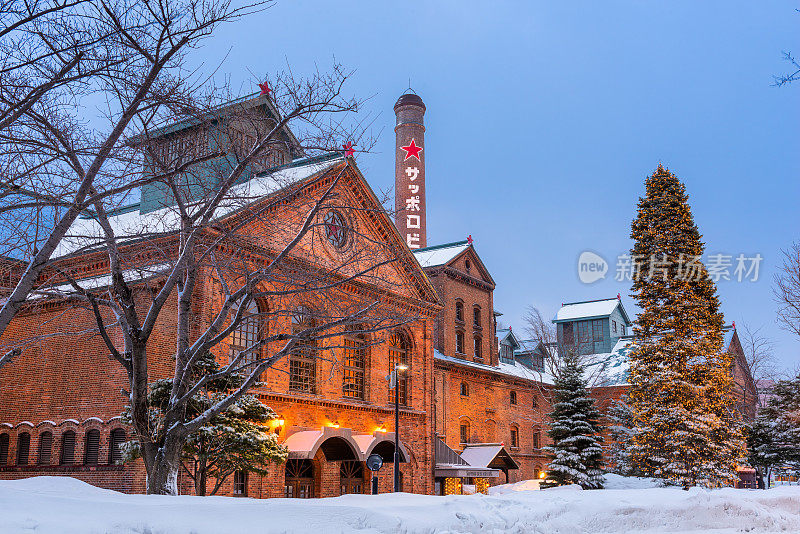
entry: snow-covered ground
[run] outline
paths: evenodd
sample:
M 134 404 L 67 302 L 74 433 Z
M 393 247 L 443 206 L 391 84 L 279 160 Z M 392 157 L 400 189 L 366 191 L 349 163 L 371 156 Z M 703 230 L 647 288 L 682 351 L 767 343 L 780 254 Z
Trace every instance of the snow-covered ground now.
M 800 533 L 800 486 L 782 487 L 766 491 L 725 489 L 712 491 L 654 487 L 651 481 L 610 476 L 607 490 L 583 491 L 573 486 L 536 491 L 531 481 L 492 488 L 492 495 L 438 497 L 404 494 L 387 494 L 375 496 L 350 495 L 336 498 L 311 500 L 281 499 L 264 500 L 218 497 L 177 497 L 126 495 L 96 488 L 74 479 L 63 477 L 39 477 L 16 481 L 0 481 L 0 532 L 4 534 L 21 533 L 85 533 L 190 534 L 311 532 L 315 534 L 346 533 L 459 533 L 514 532 L 518 533 L 685 532 L 698 533 L 769 532 Z

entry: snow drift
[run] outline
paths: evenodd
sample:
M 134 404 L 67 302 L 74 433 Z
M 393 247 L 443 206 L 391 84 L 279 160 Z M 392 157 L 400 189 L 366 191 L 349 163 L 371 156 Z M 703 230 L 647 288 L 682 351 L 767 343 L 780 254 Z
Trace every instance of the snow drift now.
M 800 487 L 781 487 L 766 491 L 725 489 L 717 490 L 658 488 L 652 481 L 611 476 L 607 481 L 613 489 L 585 491 L 575 488 L 534 491 L 525 488 L 525 482 L 492 489 L 493 495 L 435 497 L 408 494 L 356 495 L 314 500 L 276 499 L 269 500 L 217 497 L 127 495 L 97 488 L 68 477 L 39 477 L 16 481 L 0 481 L 0 533 L 92 533 L 209 534 L 250 532 L 287 533 L 468 533 L 565 533 L 658 532 L 733 533 L 800 532 Z

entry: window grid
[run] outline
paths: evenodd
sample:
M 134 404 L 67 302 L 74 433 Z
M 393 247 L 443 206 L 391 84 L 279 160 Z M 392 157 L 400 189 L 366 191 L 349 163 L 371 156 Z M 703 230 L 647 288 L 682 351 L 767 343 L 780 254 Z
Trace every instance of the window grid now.
M 511 427 L 511 447 L 514 448 L 518 448 L 519 446 L 519 433 L 518 428 L 514 427 Z
M 365 386 L 366 352 L 366 343 L 362 336 L 346 335 L 344 338 L 344 364 L 343 395 L 347 397 L 364 400 L 365 396 Z
M 396 389 L 392 388 L 390 391 L 390 398 L 391 402 L 395 403 L 395 392 L 399 393 L 399 404 L 408 406 L 410 398 L 409 391 L 409 377 L 411 370 L 409 343 L 405 336 L 397 332 L 391 334 L 389 345 L 389 368 L 390 372 L 394 370 L 398 364 L 402 364 L 408 367 L 405 371 L 397 372 L 397 384 Z
M 247 472 L 245 471 L 239 470 L 234 472 L 233 489 L 233 494 L 240 496 L 247 496 Z
M 317 347 L 316 340 L 301 339 L 296 344 L 290 356 L 289 365 L 289 390 L 313 394 L 316 393 L 316 351 Z M 313 326 L 313 322 L 307 309 L 301 308 L 292 317 L 292 330 L 295 334 Z
M 231 361 L 242 351 L 251 347 L 257 343 L 260 337 L 260 322 L 258 306 L 254 301 L 251 301 L 238 327 L 231 333 L 229 347 Z M 238 367 L 254 363 L 260 359 L 260 350 L 255 349 L 244 356 L 239 362 Z M 245 373 L 252 369 L 243 369 Z M 236 310 L 232 313 L 235 317 Z

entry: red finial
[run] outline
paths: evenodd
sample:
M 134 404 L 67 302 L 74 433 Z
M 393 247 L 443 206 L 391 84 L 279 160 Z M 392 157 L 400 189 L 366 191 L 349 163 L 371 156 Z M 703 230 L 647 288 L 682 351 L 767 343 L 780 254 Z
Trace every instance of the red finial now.
M 471 235 L 472 234 L 468 235 L 467 240 L 468 244 L 470 244 L 470 246 L 473 242 L 473 239 Z
M 266 80 L 265 82 L 261 83 L 258 84 L 259 87 L 261 91 L 259 96 L 268 95 L 272 90 Z
M 736 328 L 736 324 L 734 320 L 732 323 L 732 326 L 735 331 Z
M 617 299 L 620 300 L 621 300 L 621 296 L 619 292 L 617 295 Z
M 351 157 L 355 154 L 354 153 L 353 145 L 351 141 L 349 141 L 341 146 L 344 148 L 345 154 L 347 157 Z

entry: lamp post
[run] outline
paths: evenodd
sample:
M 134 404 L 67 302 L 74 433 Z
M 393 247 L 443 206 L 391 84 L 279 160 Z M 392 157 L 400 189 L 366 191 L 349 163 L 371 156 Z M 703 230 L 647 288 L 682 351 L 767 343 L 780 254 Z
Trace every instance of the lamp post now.
M 393 372 L 392 370 L 391 379 L 394 383 L 395 395 L 395 421 L 394 452 L 393 461 L 394 459 L 394 492 L 400 492 L 400 476 L 399 465 L 400 461 L 399 438 L 400 431 L 399 426 L 399 379 L 398 372 L 408 370 L 408 365 L 400 363 L 395 365 Z

